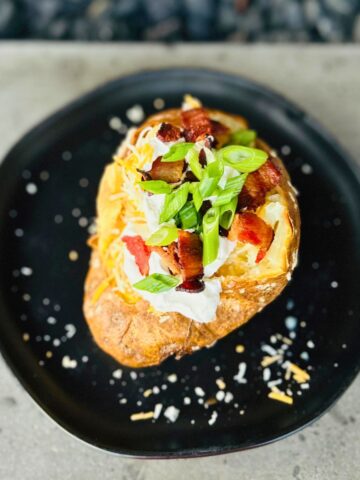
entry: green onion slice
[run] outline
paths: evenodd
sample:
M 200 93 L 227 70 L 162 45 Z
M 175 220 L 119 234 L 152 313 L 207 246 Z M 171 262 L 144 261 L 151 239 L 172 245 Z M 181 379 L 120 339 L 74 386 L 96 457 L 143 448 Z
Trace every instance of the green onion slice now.
M 212 206 L 220 206 L 228 204 L 232 199 L 233 197 L 237 197 L 241 191 L 247 178 L 247 174 L 244 174 L 228 179 L 225 185 L 224 189 L 217 197 Z
M 224 165 L 221 159 L 217 159 L 205 167 L 204 171 L 204 175 L 200 182 L 199 187 L 199 193 L 202 199 L 203 200 L 208 197 L 212 195 L 218 185 L 220 179 L 223 174 L 224 170 Z
M 168 275 L 155 273 L 146 277 L 133 285 L 134 288 L 152 293 L 160 293 L 168 291 L 177 286 L 180 282 L 178 278 Z
M 219 208 L 213 207 L 208 210 L 204 216 L 203 221 L 203 265 L 205 266 L 213 262 L 217 258 L 219 246 Z
M 158 230 L 151 235 L 145 243 L 149 246 L 166 246 L 177 240 L 178 236 L 178 229 L 174 226 L 163 226 Z
M 203 199 L 200 193 L 199 187 L 201 183 L 197 182 L 191 184 L 192 188 L 191 187 L 194 205 L 196 210 L 199 211 L 203 202 Z
M 220 218 L 219 222 L 221 226 L 222 227 L 227 230 L 230 229 L 231 226 L 233 222 L 236 212 L 237 207 L 238 199 L 237 197 L 234 197 L 228 204 L 224 205 L 220 208 Z
M 246 130 L 239 130 L 233 133 L 230 138 L 229 144 L 232 145 L 237 145 L 250 146 L 255 140 L 257 136 L 257 135 L 256 131 L 252 130 L 244 129 Z
M 203 169 L 200 163 L 199 158 L 199 152 L 194 148 L 192 148 L 188 153 L 186 157 L 186 159 L 188 163 L 191 170 L 198 179 L 201 180 L 203 176 Z
M 194 145 L 194 143 L 184 142 L 186 143 L 179 143 L 171 146 L 171 147 L 167 153 L 163 156 L 161 161 L 164 162 L 173 162 L 181 160 L 183 160 L 189 151 Z
M 239 146 L 231 145 L 218 150 L 217 155 L 224 163 L 226 165 L 230 166 L 239 171 L 243 173 L 249 173 L 254 171 L 261 167 L 266 161 L 269 155 L 265 151 L 258 149 L 243 146 Z
M 187 202 L 181 210 L 180 209 L 179 216 L 182 228 L 185 229 L 190 229 L 196 227 L 196 226 L 198 222 L 198 216 L 197 211 L 194 205 L 194 202 Z
M 175 216 L 181 209 L 186 203 L 189 191 L 189 183 L 187 182 L 182 185 L 176 190 L 171 193 L 166 195 L 163 210 L 160 215 L 160 223 L 166 222 L 175 217 Z
M 170 193 L 172 192 L 172 188 L 169 184 L 164 181 L 160 180 L 148 180 L 150 181 L 145 181 L 139 182 L 140 187 L 144 190 L 148 192 L 150 192 L 154 194 L 165 194 Z

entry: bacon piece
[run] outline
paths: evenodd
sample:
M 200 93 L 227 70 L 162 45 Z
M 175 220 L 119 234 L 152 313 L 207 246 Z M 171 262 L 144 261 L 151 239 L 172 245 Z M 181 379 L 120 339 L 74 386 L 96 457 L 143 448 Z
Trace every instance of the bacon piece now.
M 150 171 L 148 172 L 153 180 L 162 180 L 168 183 L 175 183 L 180 181 L 182 177 L 185 163 L 184 160 L 173 162 L 165 163 L 167 162 L 161 162 L 161 157 L 158 157 L 153 163 Z
M 166 142 L 177 141 L 181 136 L 181 130 L 177 127 L 171 124 L 164 122 L 163 122 L 160 127 L 157 133 L 157 136 L 161 141 Z
M 195 233 L 191 233 L 183 230 L 179 230 L 178 237 L 178 251 L 180 270 L 184 282 L 190 280 L 197 279 L 203 275 L 202 250 L 202 243 L 200 237 Z
M 122 241 L 126 244 L 128 251 L 135 257 L 135 261 L 142 275 L 148 275 L 149 271 L 149 259 L 151 252 L 150 248 L 146 246 L 144 241 L 141 236 L 137 235 L 135 236 L 126 236 L 122 237 Z
M 196 279 L 194 280 L 187 280 L 178 286 L 176 288 L 177 291 L 181 291 L 189 293 L 199 293 L 205 289 L 205 283 L 200 280 Z
M 228 236 L 229 240 L 247 242 L 260 247 L 256 260 L 258 264 L 265 256 L 272 242 L 274 234 L 273 229 L 254 213 L 248 212 L 239 214 L 236 214 L 234 221 L 232 225 Z
M 177 249 L 177 244 L 174 242 L 168 246 L 162 247 L 152 247 L 152 251 L 157 253 L 160 257 L 165 266 L 170 270 L 172 274 L 176 275 L 181 273 L 180 268 L 179 259 Z
M 202 139 L 207 135 L 211 134 L 212 127 L 210 118 L 207 111 L 203 108 L 196 108 L 180 112 L 183 126 L 185 130 L 184 134 L 186 141 L 191 142 L 195 142 Z
M 220 146 L 224 144 L 228 139 L 230 133 L 228 127 L 218 121 L 214 120 L 211 120 L 212 134 L 215 139 L 215 144 Z
M 274 188 L 279 184 L 281 177 L 281 173 L 272 161 L 269 158 L 258 170 L 249 174 L 242 190 L 239 196 L 238 209 L 248 208 L 249 209 L 254 210 L 265 202 L 266 193 Z

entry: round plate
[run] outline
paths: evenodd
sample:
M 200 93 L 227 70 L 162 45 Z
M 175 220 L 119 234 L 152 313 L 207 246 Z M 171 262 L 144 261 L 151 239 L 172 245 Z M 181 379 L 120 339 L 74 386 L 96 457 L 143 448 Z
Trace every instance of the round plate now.
M 181 457 L 217 454 L 265 444 L 297 430 L 321 415 L 344 391 L 355 377 L 360 365 L 359 337 L 360 219 L 359 174 L 349 157 L 325 131 L 297 107 L 265 88 L 244 79 L 210 71 L 177 69 L 143 73 L 113 81 L 76 101 L 37 126 L 11 150 L 0 169 L 0 244 L 1 258 L 0 281 L 0 341 L 3 354 L 16 376 L 39 405 L 64 428 L 84 441 L 114 452 L 141 457 Z M 90 250 L 86 245 L 95 211 L 95 197 L 104 166 L 109 162 L 131 118 L 144 111 L 147 116 L 164 102 L 166 107 L 178 107 L 187 91 L 199 97 L 205 105 L 244 115 L 264 139 L 280 152 L 298 190 L 302 221 L 302 238 L 299 265 L 291 282 L 282 295 L 247 325 L 216 344 L 213 348 L 200 351 L 179 361 L 172 359 L 157 367 L 134 371 L 121 367 L 94 344 L 82 315 L 83 284 L 88 265 Z M 291 405 L 268 398 L 271 387 L 280 389 L 294 400 Z M 154 411 L 155 404 L 160 418 L 138 421 L 130 420 L 133 413 Z M 299 379 L 291 368 L 294 363 L 310 375 L 310 379 Z

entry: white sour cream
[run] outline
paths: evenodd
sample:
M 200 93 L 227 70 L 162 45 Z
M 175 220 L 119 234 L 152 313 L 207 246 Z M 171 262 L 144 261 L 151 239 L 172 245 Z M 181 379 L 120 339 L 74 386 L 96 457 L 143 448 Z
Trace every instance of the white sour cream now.
M 220 299 L 221 283 L 219 279 L 205 279 L 205 288 L 202 292 L 196 293 L 179 292 L 174 289 L 161 293 L 155 294 L 140 290 L 136 290 L 140 296 L 149 302 L 157 311 L 164 312 L 177 312 L 199 323 L 207 323 L 214 320 Z M 124 270 L 131 283 L 135 283 L 143 278 L 139 271 L 134 258 L 125 247 L 124 264 Z M 153 252 L 149 258 L 150 274 L 156 273 L 169 274 L 169 272 L 162 267 L 159 255 Z
M 219 181 L 218 185 L 222 188 L 224 188 L 226 183 L 228 179 L 233 178 L 240 175 L 240 173 L 235 169 L 231 167 L 225 165 L 223 174 Z
M 211 277 L 226 261 L 236 246 L 236 242 L 233 242 L 224 237 L 220 237 L 219 249 L 217 258 L 211 263 L 204 268 L 204 277 Z
M 165 198 L 165 194 L 148 195 L 147 193 L 143 193 L 142 200 L 143 198 L 142 204 L 142 208 L 144 212 L 150 233 L 152 233 L 157 230 L 160 226 L 159 221 L 159 216 L 163 209 Z

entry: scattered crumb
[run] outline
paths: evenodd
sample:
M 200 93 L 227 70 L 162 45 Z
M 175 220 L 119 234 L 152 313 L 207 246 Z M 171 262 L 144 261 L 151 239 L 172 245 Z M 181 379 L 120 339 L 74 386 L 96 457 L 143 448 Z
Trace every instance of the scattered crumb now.
M 224 390 L 226 387 L 226 385 L 223 379 L 221 378 L 219 378 L 215 380 L 216 384 L 220 390 Z
M 191 404 L 191 400 L 190 397 L 184 397 L 183 403 L 185 404 L 183 405 L 189 405 Z
M 135 372 L 130 372 L 130 376 L 131 380 L 136 380 L 137 378 L 137 373 Z
M 161 98 L 155 98 L 153 104 L 155 109 L 160 110 L 162 110 L 163 109 L 165 105 L 165 101 Z
M 152 419 L 154 416 L 154 412 L 152 411 L 148 411 L 150 412 L 143 412 L 135 413 L 130 416 L 130 420 L 133 421 L 138 421 Z
M 263 374 L 263 379 L 266 383 L 267 382 L 270 380 L 271 376 L 271 371 L 267 366 L 265 369 L 264 367 Z
M 176 383 L 178 378 L 177 379 L 177 375 L 174 373 L 172 374 L 170 374 L 167 378 L 167 380 L 171 383 Z
M 201 387 L 197 386 L 194 390 L 196 395 L 200 397 L 204 397 L 205 396 L 205 392 L 204 391 Z
M 164 413 L 164 416 L 167 418 L 173 423 L 177 420 L 178 416 L 179 416 L 180 410 L 173 406 L 168 406 L 170 407 L 167 407 Z
M 25 267 L 21 267 L 20 271 L 23 276 L 31 276 L 33 274 L 33 270 L 29 267 L 23 266 Z
M 301 167 L 302 174 L 303 173 L 307 175 L 311 174 L 313 171 L 313 169 L 310 164 L 304 163 Z
M 32 183 L 28 183 L 25 188 L 27 193 L 31 195 L 33 195 L 37 193 L 38 189 L 35 183 L 30 182 Z
M 72 262 L 76 262 L 77 259 L 78 261 L 79 256 L 78 252 L 75 250 L 71 250 L 69 253 L 69 260 Z
M 225 392 L 223 390 L 219 390 L 216 394 L 216 399 L 220 402 L 224 400 L 225 396 Z
M 154 394 L 159 394 L 160 392 L 160 390 L 158 386 L 154 386 L 153 389 L 152 388 Z
M 307 347 L 311 349 L 315 348 L 315 345 L 313 341 L 311 340 L 310 339 L 307 343 Z
M 76 327 L 72 324 L 67 324 L 66 326 L 65 324 L 66 335 L 69 339 L 73 337 L 76 333 Z
M 49 316 L 47 319 L 47 324 L 48 322 L 51 326 L 52 325 L 56 324 L 57 320 L 53 316 Z
M 117 369 L 112 372 L 112 376 L 116 379 L 121 379 L 123 373 L 121 369 Z
M 150 396 L 150 394 L 151 396 L 153 392 L 152 389 L 148 389 L 143 392 L 143 396 L 146 398 Z
M 332 289 L 333 288 L 337 288 L 339 284 L 338 283 L 337 281 L 332 281 L 331 284 Z
M 239 344 L 237 345 L 236 345 L 235 349 L 236 353 L 242 353 L 246 350 L 245 349 L 244 345 Z
M 211 415 L 211 417 L 208 421 L 209 426 L 210 425 L 212 425 L 216 422 L 218 415 L 217 411 L 213 411 Z
M 62 364 L 63 368 L 69 369 L 73 369 L 77 367 L 77 361 L 73 359 L 72 359 L 67 355 L 65 355 L 62 360 Z
M 285 403 L 291 405 L 293 404 L 293 398 L 289 396 L 282 392 L 276 392 L 272 391 L 268 393 L 268 397 L 274 400 Z
M 159 403 L 155 405 L 153 418 L 156 419 L 158 419 L 161 413 L 163 406 L 161 403 Z
M 133 123 L 139 123 L 144 119 L 145 115 L 143 109 L 140 105 L 137 104 L 127 110 L 126 113 L 127 116 L 129 120 Z
M 244 377 L 246 372 L 247 366 L 245 362 L 240 362 L 238 366 L 238 373 L 232 378 L 239 383 L 243 384 L 247 383 L 247 381 L 245 377 Z
M 51 351 L 47 351 L 46 354 L 46 358 L 48 358 L 49 359 L 53 357 L 53 353 Z
M 228 391 L 225 395 L 224 400 L 225 403 L 230 403 L 234 398 L 233 394 L 232 393 Z
M 25 342 L 29 341 L 30 337 L 31 336 L 27 333 L 24 333 L 22 337 Z

